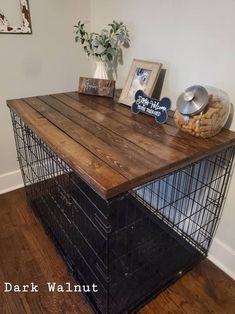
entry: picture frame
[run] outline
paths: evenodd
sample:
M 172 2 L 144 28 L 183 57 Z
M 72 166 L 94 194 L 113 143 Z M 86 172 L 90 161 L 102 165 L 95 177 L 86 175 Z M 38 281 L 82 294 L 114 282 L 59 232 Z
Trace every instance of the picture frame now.
M 0 9 L 0 34 L 32 34 L 32 27 L 30 13 L 29 8 L 29 4 L 28 0 L 19 0 L 20 4 L 20 13 L 22 17 L 22 24 L 20 25 L 15 26 L 11 25 L 6 16 Z
M 142 60 L 134 59 L 131 66 L 126 82 L 122 91 L 118 102 L 130 106 L 135 102 L 135 93 L 139 90 L 143 90 L 146 96 L 151 97 L 153 92 L 160 73 L 162 67 L 161 63 Z

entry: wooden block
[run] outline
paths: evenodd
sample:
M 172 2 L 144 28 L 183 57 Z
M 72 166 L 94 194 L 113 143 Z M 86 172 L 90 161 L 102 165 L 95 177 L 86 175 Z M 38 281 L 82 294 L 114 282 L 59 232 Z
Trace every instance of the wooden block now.
M 79 93 L 87 94 L 90 95 L 103 96 L 112 98 L 114 97 L 115 87 L 115 81 L 113 80 L 109 80 L 90 78 L 80 77 L 79 86 Z

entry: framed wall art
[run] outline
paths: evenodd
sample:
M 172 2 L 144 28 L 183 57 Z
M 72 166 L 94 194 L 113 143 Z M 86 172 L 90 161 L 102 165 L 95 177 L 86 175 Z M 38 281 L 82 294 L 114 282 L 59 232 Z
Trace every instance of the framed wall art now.
M 154 89 L 162 67 L 162 64 L 160 63 L 146 61 L 134 59 L 131 66 L 126 82 L 119 99 L 119 102 L 131 107 L 135 100 L 135 94 L 138 90 L 142 90 L 147 96 L 152 96 Z
M 21 21 L 19 25 L 12 25 L 10 21 L 8 20 L 7 13 L 3 12 L 3 9 L 0 5 L 0 34 L 32 34 L 31 18 L 30 17 L 29 5 L 28 0 L 14 0 L 15 2 L 15 9 L 19 11 L 20 19 Z

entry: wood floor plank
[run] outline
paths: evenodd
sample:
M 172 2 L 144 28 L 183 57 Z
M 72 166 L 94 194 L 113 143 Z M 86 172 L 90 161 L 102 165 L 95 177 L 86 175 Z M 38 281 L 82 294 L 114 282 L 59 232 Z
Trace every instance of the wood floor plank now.
M 4 219 L 0 221 L 0 238 L 2 238 L 2 228 L 6 223 L 8 227 L 9 241 L 0 241 L 0 308 L 1 313 L 17 314 L 21 314 L 30 313 L 28 314 L 57 313 L 62 314 L 66 313 L 91 314 L 92 312 L 90 308 L 81 294 L 72 293 L 65 294 L 56 292 L 51 294 L 47 290 L 46 282 L 53 281 L 60 283 L 70 282 L 74 284 L 74 280 L 68 273 L 63 261 L 56 251 L 54 246 L 45 233 L 41 225 L 33 214 L 27 203 L 23 189 L 0 196 L 0 210 L 3 214 Z M 12 292 L 6 293 L 3 292 L 3 282 L 9 282 L 17 284 L 26 284 L 32 282 L 39 284 L 40 288 L 39 293 L 16 293 Z M 22 215 L 28 217 L 27 222 L 21 219 Z M 11 217 L 10 223 L 7 219 Z

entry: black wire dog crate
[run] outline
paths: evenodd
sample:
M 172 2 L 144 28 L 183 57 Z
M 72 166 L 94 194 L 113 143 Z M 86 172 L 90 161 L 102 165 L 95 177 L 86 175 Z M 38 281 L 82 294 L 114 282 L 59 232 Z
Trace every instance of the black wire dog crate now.
M 78 283 L 91 286 L 95 283 L 98 287 L 98 292 L 88 291 L 86 295 L 95 312 L 102 313 L 129 313 L 135 311 L 206 256 L 218 222 L 232 167 L 234 155 L 234 147 L 228 148 L 208 158 L 201 160 L 149 183 L 138 187 L 119 197 L 107 201 L 102 198 L 92 189 L 58 156 L 12 111 L 12 118 L 16 141 L 18 156 L 29 202 L 43 223 L 46 229 L 54 241 Z

